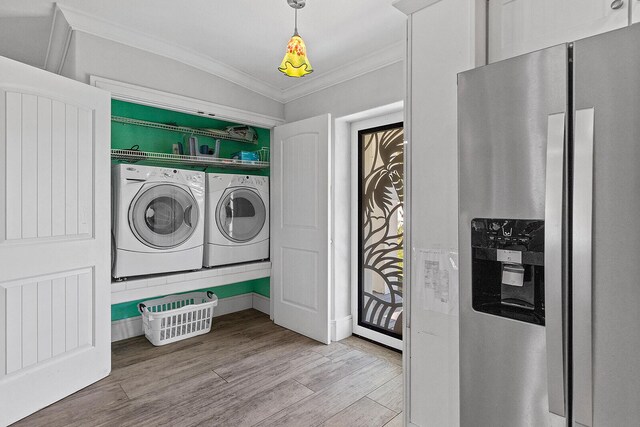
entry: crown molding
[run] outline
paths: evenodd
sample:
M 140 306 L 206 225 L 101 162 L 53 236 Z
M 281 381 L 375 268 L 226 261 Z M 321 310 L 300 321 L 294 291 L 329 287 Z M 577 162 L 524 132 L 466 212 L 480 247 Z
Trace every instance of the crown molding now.
M 214 75 L 280 102 L 282 97 L 281 90 L 232 67 L 189 49 L 150 36 L 143 33 L 120 26 L 114 23 L 88 14 L 65 5 L 57 4 L 57 9 L 63 14 L 73 31 L 79 31 L 126 45 L 178 61 Z
M 43 68 L 59 75 L 65 62 L 70 43 L 73 29 L 63 14 L 57 6 L 54 13 L 45 60 Z
M 363 58 L 326 73 L 307 76 L 299 83 L 283 90 L 207 56 L 194 51 L 119 25 L 68 6 L 56 3 L 55 11 L 45 63 L 45 69 L 59 74 L 63 66 L 73 31 L 79 31 L 162 56 L 188 65 L 236 84 L 281 103 L 286 103 L 404 60 L 405 54 L 404 40 L 387 47 L 371 53 Z
M 404 60 L 406 51 L 404 41 L 400 41 L 380 50 L 373 52 L 358 60 L 342 66 L 338 69 L 316 77 L 306 76 L 304 81 L 283 91 L 283 102 L 289 102 L 294 100 L 328 88 L 368 73 Z

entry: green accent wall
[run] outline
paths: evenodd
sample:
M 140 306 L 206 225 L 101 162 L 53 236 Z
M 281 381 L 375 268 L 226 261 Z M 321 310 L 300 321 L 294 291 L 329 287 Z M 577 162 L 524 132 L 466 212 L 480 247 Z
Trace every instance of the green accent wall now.
M 255 280 L 253 292 L 266 297 L 269 298 L 270 296 L 270 282 L 269 278 L 263 278 L 265 279 L 261 279 Z
M 270 284 L 270 278 L 266 277 L 237 283 L 190 291 L 181 293 L 186 293 L 200 291 L 211 291 L 221 299 L 254 292 L 269 298 Z M 139 316 L 138 303 L 147 300 L 164 297 L 158 296 L 156 297 L 116 304 L 111 306 L 111 320 L 115 321 Z
M 186 152 L 187 148 L 183 138 L 189 134 L 122 123 L 111 122 L 111 142 L 112 148 L 125 149 L 138 145 L 140 150 L 163 153 L 172 153 L 172 147 L 174 143 L 181 143 Z M 177 112 L 153 107 L 116 100 L 111 101 L 111 115 L 188 127 L 221 129 L 238 124 L 205 117 Z M 264 147 L 270 147 L 270 130 L 253 126 L 258 136 L 257 144 L 237 142 L 221 139 L 221 158 L 230 158 L 233 153 L 240 151 L 256 151 Z M 254 175 L 269 176 L 269 169 L 245 171 L 220 168 L 207 168 L 205 172 L 220 173 L 248 173 Z M 206 137 L 197 135 L 198 144 L 215 148 L 215 138 Z M 183 169 L 193 169 L 202 170 L 202 167 L 174 165 Z

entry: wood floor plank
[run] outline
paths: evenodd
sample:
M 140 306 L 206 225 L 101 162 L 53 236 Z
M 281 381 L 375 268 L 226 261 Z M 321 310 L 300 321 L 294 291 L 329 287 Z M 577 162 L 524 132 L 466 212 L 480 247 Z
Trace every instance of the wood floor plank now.
M 267 319 L 260 319 L 263 321 L 257 322 L 251 322 L 250 327 L 246 327 L 241 331 L 242 335 L 248 338 L 253 339 L 257 338 L 269 332 L 287 330 L 277 325 Z M 242 323 L 239 324 L 242 326 Z
M 137 375 L 132 378 L 124 378 L 120 380 L 121 386 L 131 400 L 149 393 L 157 394 L 166 389 L 173 391 L 177 386 L 195 378 L 205 379 L 214 383 L 224 383 L 224 379 L 220 378 L 215 372 L 211 370 L 204 364 L 188 361 L 183 363 L 179 362 L 173 365 L 171 368 L 164 371 L 153 372 L 141 375 Z
M 283 381 L 296 378 L 295 377 L 326 363 L 328 359 L 314 352 L 306 352 L 299 354 L 293 354 L 277 363 L 255 372 L 250 376 L 242 378 L 230 383 L 229 390 L 235 390 L 240 393 L 245 389 L 249 388 L 257 390 L 265 390 Z
M 137 398 L 130 399 L 130 402 L 135 402 L 143 404 L 147 404 L 154 401 L 166 401 L 181 402 L 193 396 L 209 395 L 212 390 L 224 390 L 229 384 L 212 371 L 208 371 L 175 384 L 171 387 L 162 388 L 155 392 L 145 394 Z
M 348 407 L 333 416 L 320 425 L 326 427 L 364 426 L 371 427 L 382 427 L 396 416 L 397 413 L 381 405 L 366 397 L 364 397 Z
M 396 412 L 401 412 L 403 409 L 403 375 L 399 375 L 383 385 L 368 395 L 369 398 L 386 407 Z
M 320 424 L 352 404 L 394 377 L 400 374 L 401 368 L 385 361 L 379 360 L 357 371 L 326 388 L 306 398 L 297 404 L 270 417 L 257 425 L 262 426 L 290 426 L 294 427 L 305 426 L 314 426 Z
M 386 424 L 385 423 L 384 427 L 403 427 L 404 425 L 404 414 L 401 412 Z
M 100 407 L 107 408 L 130 400 L 118 383 L 107 378 L 84 389 L 18 422 L 13 426 L 48 427 L 67 426 L 75 422 L 80 422 L 86 424 L 85 420 L 88 412 L 92 408 Z
M 263 393 L 251 398 L 246 398 L 240 397 L 237 402 L 227 405 L 222 413 L 217 414 L 199 424 L 201 426 L 252 426 L 266 418 L 298 402 L 314 392 L 293 380 L 288 380 L 283 382 Z
M 118 369 L 141 362 L 146 361 L 160 357 L 166 354 L 174 353 L 180 350 L 192 348 L 203 343 L 197 339 L 180 341 L 175 343 L 176 345 L 167 345 L 159 347 L 154 346 L 143 336 L 141 337 L 136 337 L 114 343 L 118 348 L 112 348 L 112 369 Z
M 348 346 L 339 342 L 334 342 L 328 345 L 322 344 L 316 342 L 312 349 L 317 352 L 328 358 L 333 359 L 341 356 L 353 350 L 353 347 Z
M 177 384 L 175 390 L 165 389 L 158 394 L 148 394 L 113 407 L 107 412 L 99 412 L 92 415 L 90 424 L 84 424 L 94 426 L 181 426 L 194 425 L 202 419 L 197 418 L 199 414 L 190 410 L 190 407 L 183 405 L 184 401 L 189 397 L 191 404 L 199 403 L 202 407 L 218 405 L 216 399 L 205 398 L 209 391 L 227 384 L 217 376 L 213 379 L 203 376 L 194 378 L 181 384 Z M 81 427 L 83 424 L 73 424 L 69 427 Z
M 204 414 L 205 419 L 215 418 L 216 414 L 225 412 L 227 407 L 234 405 L 239 401 L 255 399 L 286 382 L 291 382 L 292 378 L 300 373 L 324 363 L 329 359 L 313 352 L 307 352 L 293 357 L 277 366 L 272 367 L 258 375 L 229 383 L 215 391 L 204 394 L 205 401 L 210 400 L 215 401 L 216 407 L 212 409 L 204 408 L 196 402 L 195 407 L 192 402 L 184 402 L 184 407 L 191 407 L 191 411 L 199 414 L 191 419 L 202 419 Z M 279 409 L 285 407 L 280 405 Z M 242 408 L 237 409 L 242 412 Z
M 152 358 L 148 360 L 130 365 L 117 370 L 112 371 L 111 378 L 116 381 L 119 381 L 127 394 L 131 399 L 142 395 L 157 388 L 169 387 L 185 378 L 190 378 L 203 372 L 211 371 L 202 359 L 183 356 L 191 356 L 190 352 L 181 349 L 173 353 L 166 353 L 162 357 Z M 189 349 L 193 352 L 195 348 Z
M 231 363 L 260 354 L 281 345 L 286 345 L 292 342 L 292 338 L 289 334 L 290 331 L 280 331 L 271 334 L 269 337 L 263 337 L 248 341 L 248 342 L 209 352 L 205 351 L 192 355 L 208 364 L 211 369 L 218 370 Z
M 386 360 L 391 363 L 402 366 L 402 353 L 392 350 L 368 341 L 355 336 L 351 336 L 339 341 L 339 343 L 364 351 L 379 358 Z
M 295 378 L 298 382 L 315 391 L 321 390 L 368 364 L 372 363 L 378 359 L 361 351 L 357 350 L 352 350 L 347 353 L 340 356 L 312 370 L 306 372 Z
M 269 368 L 269 366 L 277 364 L 281 360 L 285 359 L 298 352 L 301 352 L 310 347 L 306 340 L 294 339 L 287 343 L 269 348 L 261 352 L 247 356 L 239 360 L 235 360 L 230 363 L 215 368 L 216 373 L 229 382 L 231 382 L 248 377 Z

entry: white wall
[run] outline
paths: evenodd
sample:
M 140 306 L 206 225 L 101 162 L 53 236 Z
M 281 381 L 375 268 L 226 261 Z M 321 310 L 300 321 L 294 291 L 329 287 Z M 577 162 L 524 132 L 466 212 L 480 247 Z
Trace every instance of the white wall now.
M 10 12 L 8 16 L 4 16 L 0 17 L 0 56 L 4 56 L 37 67 L 43 67 L 47 51 L 47 43 L 51 29 L 51 16 L 13 16 Z
M 64 64 L 63 75 L 89 84 L 89 75 L 94 75 L 219 104 L 279 118 L 284 117 L 284 105 L 276 101 L 221 78 L 174 60 L 115 42 L 78 31 L 74 31 L 66 61 L 73 60 L 74 65 Z
M 333 172 L 332 176 L 333 208 L 332 238 L 334 243 L 333 248 L 332 306 L 331 319 L 335 324 L 332 339 L 341 339 L 351 334 L 351 304 L 350 300 L 351 284 L 351 260 L 350 247 L 351 231 L 350 214 L 351 192 L 350 188 L 351 170 L 350 134 L 349 129 L 350 121 L 364 118 L 357 113 L 375 110 L 379 107 L 399 102 L 404 99 L 405 85 L 404 63 L 398 62 L 285 104 L 285 121 L 290 122 L 327 113 L 332 114 L 332 156 Z M 390 112 L 383 109 L 376 114 L 384 114 Z
M 408 139 L 410 152 L 405 161 L 410 162 L 409 219 L 411 253 L 410 308 L 411 323 L 409 331 L 410 359 L 405 359 L 409 365 L 410 376 L 408 383 L 410 410 L 408 416 L 412 425 L 454 427 L 459 425 L 459 383 L 458 366 L 459 360 L 457 292 L 458 284 L 453 275 L 450 284 L 451 305 L 446 313 L 427 308 L 426 292 L 423 292 L 424 278 L 419 277 L 416 255 L 419 250 L 439 250 L 457 252 L 458 242 L 457 103 L 457 73 L 474 67 L 477 61 L 476 32 L 484 21 L 478 18 L 477 6 L 485 0 L 441 0 L 410 15 L 410 55 L 409 78 L 411 91 L 409 105 L 410 117 Z
M 286 121 L 290 122 L 331 112 L 333 119 L 403 100 L 405 87 L 405 75 L 402 61 L 387 66 L 325 89 L 286 103 L 284 111 Z

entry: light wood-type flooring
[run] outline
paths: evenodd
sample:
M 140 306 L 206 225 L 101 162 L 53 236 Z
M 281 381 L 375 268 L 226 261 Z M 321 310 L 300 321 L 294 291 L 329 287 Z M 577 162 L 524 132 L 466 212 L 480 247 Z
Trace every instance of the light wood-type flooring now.
M 292 426 L 402 426 L 402 363 L 400 354 L 354 337 L 326 346 L 276 325 L 265 315 L 254 309 L 215 318 L 211 333 L 161 347 L 154 347 L 142 336 L 114 343 L 112 348 L 113 368 L 109 377 L 19 422 L 18 426 Z

